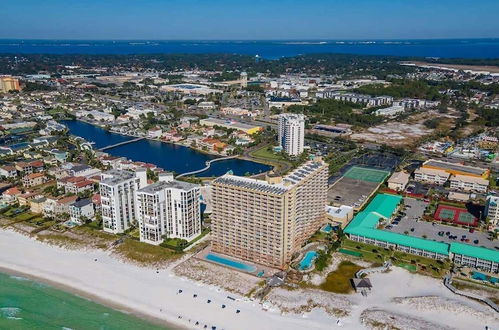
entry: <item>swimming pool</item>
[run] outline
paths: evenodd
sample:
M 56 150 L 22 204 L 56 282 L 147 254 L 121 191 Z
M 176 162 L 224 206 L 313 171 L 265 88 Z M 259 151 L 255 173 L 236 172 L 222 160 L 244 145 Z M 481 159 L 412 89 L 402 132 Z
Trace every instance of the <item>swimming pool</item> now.
M 315 251 L 308 251 L 305 255 L 303 259 L 300 261 L 298 269 L 302 271 L 305 270 L 310 269 L 312 265 L 313 260 L 316 258 L 317 254 L 317 252 Z
M 255 266 L 250 265 L 240 262 L 226 258 L 225 258 L 213 253 L 208 253 L 205 258 L 207 260 L 217 263 L 246 272 L 254 272 L 257 270 Z
M 332 225 L 328 223 L 329 224 L 327 224 L 323 227 L 322 227 L 321 231 L 326 232 L 324 233 L 329 233 L 333 230 L 333 226 Z
M 472 278 L 476 280 L 488 281 L 491 283 L 496 284 L 494 283 L 499 283 L 499 279 L 494 277 L 490 277 L 487 275 L 476 271 L 472 273 Z

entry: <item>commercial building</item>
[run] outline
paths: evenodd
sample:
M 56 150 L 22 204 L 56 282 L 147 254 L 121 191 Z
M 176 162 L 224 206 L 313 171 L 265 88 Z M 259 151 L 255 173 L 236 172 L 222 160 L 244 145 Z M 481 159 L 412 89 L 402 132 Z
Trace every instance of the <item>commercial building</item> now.
M 439 260 L 447 259 L 452 259 L 454 263 L 484 270 L 488 272 L 499 272 L 499 252 L 489 249 L 455 242 L 449 243 L 439 242 L 427 239 L 377 229 L 379 223 L 384 222 L 393 216 L 399 205 L 402 198 L 396 195 L 382 194 L 378 194 L 363 211 L 357 214 L 344 231 L 350 238 L 355 241 L 376 245 L 385 248 L 390 248 L 408 253 Z
M 463 175 L 476 177 L 480 177 L 484 179 L 489 178 L 490 170 L 482 168 L 470 166 L 462 165 L 462 164 L 446 162 L 438 160 L 431 159 L 424 162 L 422 168 L 442 170 L 452 175 Z
M 147 178 L 146 171 L 137 171 L 137 172 L 117 170 L 111 170 L 101 174 L 100 189 L 103 226 L 104 231 L 112 233 L 122 233 L 129 228 L 131 223 L 135 221 L 137 217 L 136 196 L 136 191 L 147 185 Z
M 376 110 L 374 113 L 379 116 L 394 116 L 398 114 L 403 113 L 405 112 L 405 108 L 402 106 L 398 105 L 394 105 L 389 107 Z
M 211 127 L 217 126 L 222 127 L 229 129 L 234 129 L 245 132 L 246 134 L 250 135 L 261 131 L 263 128 L 259 126 L 252 125 L 241 123 L 235 121 L 223 119 L 213 118 L 200 119 L 200 125 Z
M 484 215 L 490 222 L 493 226 L 498 226 L 499 222 L 499 196 L 488 195 L 486 202 Z
M 442 185 L 446 183 L 450 176 L 450 174 L 444 170 L 429 168 L 421 167 L 416 169 L 414 173 L 415 180 L 420 182 L 424 182 L 426 183 Z
M 353 207 L 348 206 L 346 205 L 342 205 L 338 207 L 332 206 L 328 206 L 326 207 L 327 217 L 330 222 L 334 225 L 338 225 L 342 227 L 340 228 L 345 228 L 346 226 L 353 217 L 354 211 Z
M 450 188 L 452 189 L 468 191 L 482 192 L 486 192 L 489 184 L 489 180 L 479 177 L 464 175 L 457 174 L 450 177 Z
M 284 177 L 272 175 L 267 175 L 266 180 L 261 180 L 229 175 L 225 175 L 216 179 L 212 183 L 212 250 L 221 253 L 253 262 L 283 269 L 289 264 L 294 254 L 298 252 L 307 239 L 327 221 L 326 216 L 328 165 L 321 159 L 309 161 Z
M 287 154 L 292 156 L 296 156 L 300 155 L 303 151 L 304 147 L 305 129 L 305 116 L 301 114 L 287 114 L 280 114 L 278 118 L 278 134 L 279 144 Z
M 138 220 L 140 231 L 140 240 L 144 242 L 157 245 L 163 242 L 164 238 L 180 238 L 189 241 L 198 236 L 201 232 L 200 199 L 200 191 L 198 185 L 162 177 L 160 177 L 160 181 L 150 185 L 137 191 L 137 206 Z
M 9 76 L 1 76 L 0 79 L 0 92 L 5 93 L 9 92 L 10 91 L 19 91 L 21 90 L 19 82 L 19 80 L 13 77 Z
M 389 96 L 384 96 L 372 97 L 368 95 L 357 94 L 353 93 L 343 93 L 335 91 L 325 91 L 319 95 L 320 98 L 332 99 L 345 102 L 358 103 L 363 104 L 367 107 L 376 107 L 386 105 L 391 105 L 393 102 L 393 97 Z
M 407 185 L 409 181 L 410 176 L 408 173 L 402 172 L 396 172 L 392 174 L 392 176 L 388 179 L 387 184 L 388 182 L 388 188 L 398 191 L 403 191 Z

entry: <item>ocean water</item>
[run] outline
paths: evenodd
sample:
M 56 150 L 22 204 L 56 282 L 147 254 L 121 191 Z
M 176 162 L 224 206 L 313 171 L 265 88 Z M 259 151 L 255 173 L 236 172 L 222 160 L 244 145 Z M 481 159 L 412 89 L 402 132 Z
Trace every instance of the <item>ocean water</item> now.
M 0 272 L 0 329 L 22 330 L 69 329 L 129 330 L 145 329 L 149 330 L 172 329 L 155 325 L 138 318 L 93 302 L 88 300 L 23 277 L 11 276 Z
M 121 40 L 117 41 L 107 40 L 40 40 L 0 39 L 0 53 L 9 53 L 28 54 L 32 53 L 45 54 L 141 54 L 164 53 L 229 53 L 251 55 L 270 59 L 314 53 L 336 53 L 370 55 L 381 55 L 456 58 L 499 58 L 499 38 L 491 39 L 443 39 L 421 40 L 334 40 L 312 41 L 201 41 L 171 41 L 137 40 L 131 41 Z

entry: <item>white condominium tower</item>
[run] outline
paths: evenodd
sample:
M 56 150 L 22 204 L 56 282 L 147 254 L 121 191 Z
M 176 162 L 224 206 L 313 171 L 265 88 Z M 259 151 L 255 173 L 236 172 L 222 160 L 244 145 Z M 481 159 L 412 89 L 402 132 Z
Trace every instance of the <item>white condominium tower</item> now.
M 487 196 L 485 208 L 485 213 L 484 213 L 486 218 L 489 219 L 491 225 L 495 226 L 499 226 L 499 197 L 497 196 L 496 196 L 491 195 Z
M 163 242 L 164 237 L 171 238 L 180 238 L 189 241 L 198 236 L 201 232 L 200 201 L 200 190 L 198 185 L 174 180 L 171 178 L 160 177 L 160 181 L 141 189 L 137 193 L 137 201 L 138 219 L 140 231 L 140 240 L 144 242 L 157 245 Z
M 304 147 L 305 125 L 305 116 L 301 114 L 294 114 L 287 113 L 283 114 L 280 114 L 278 120 L 278 137 L 280 145 L 286 153 L 292 156 L 300 155 L 303 151 Z
M 103 227 L 104 231 L 112 233 L 122 233 L 129 228 L 131 223 L 136 220 L 137 212 L 136 214 L 135 195 L 137 190 L 147 185 L 146 170 L 137 172 L 121 170 L 111 170 L 101 174 L 100 190 L 102 211 Z
M 267 176 L 266 180 L 260 180 L 230 175 L 225 175 L 216 179 L 212 183 L 212 250 L 224 254 L 261 264 L 283 269 L 287 267 L 293 256 L 313 233 L 319 229 L 326 221 L 328 165 L 320 159 L 309 161 L 283 178 L 278 176 Z

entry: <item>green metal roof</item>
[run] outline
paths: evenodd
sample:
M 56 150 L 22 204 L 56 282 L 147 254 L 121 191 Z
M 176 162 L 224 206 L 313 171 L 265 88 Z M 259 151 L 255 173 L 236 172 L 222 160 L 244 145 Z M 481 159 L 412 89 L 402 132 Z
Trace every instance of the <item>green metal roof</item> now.
M 467 256 L 478 258 L 495 262 L 499 262 L 499 252 L 490 249 L 459 243 L 444 243 L 397 233 L 376 229 L 376 227 L 381 217 L 390 218 L 396 209 L 402 197 L 388 194 L 378 194 L 362 212 L 358 213 L 345 229 L 345 233 L 358 235 L 377 240 L 424 250 L 446 255 L 450 252 Z
M 467 256 L 483 259 L 499 263 L 499 252 L 490 249 L 459 243 L 452 242 L 450 245 L 450 251 L 455 254 L 461 254 Z
M 375 229 L 381 217 L 387 218 L 391 217 L 403 197 L 387 194 L 378 194 L 363 211 L 358 214 L 354 218 L 346 228 L 345 233 L 358 235 L 382 241 L 437 253 L 445 255 L 449 255 L 449 246 L 448 244 L 401 234 Z

